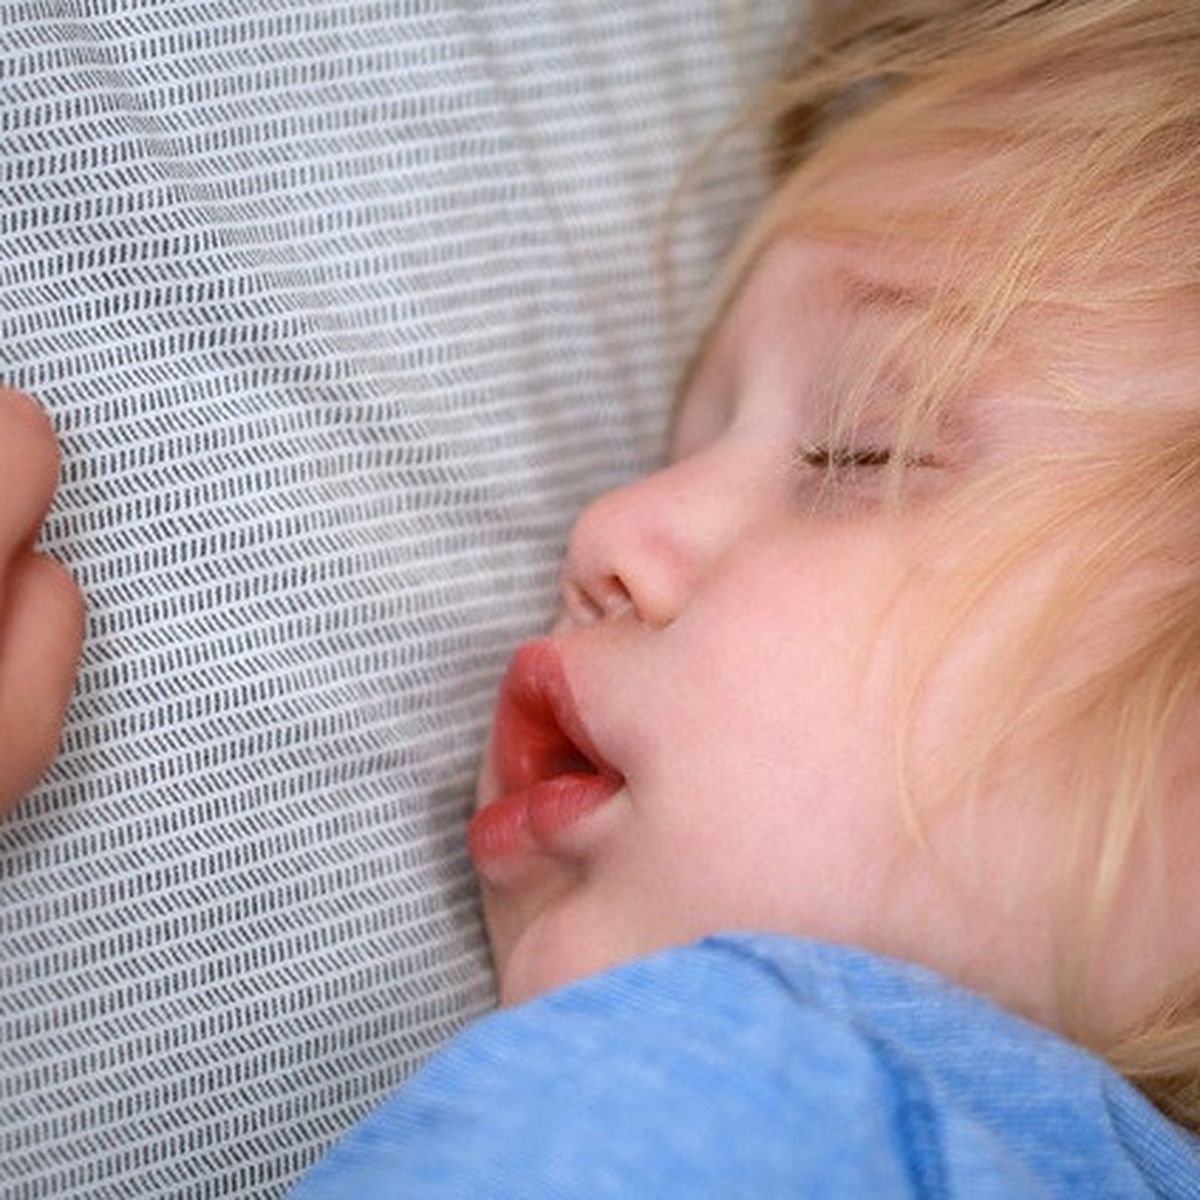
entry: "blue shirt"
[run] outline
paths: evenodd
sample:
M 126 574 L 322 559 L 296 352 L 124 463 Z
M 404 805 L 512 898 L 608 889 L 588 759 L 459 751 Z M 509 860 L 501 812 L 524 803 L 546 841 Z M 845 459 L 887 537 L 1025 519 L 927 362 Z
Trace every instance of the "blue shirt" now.
M 1200 1140 L 1167 1120 L 1100 1059 L 926 970 L 859 950 L 776 935 L 731 934 L 641 959 L 486 1018 L 461 1034 L 347 1136 L 295 1187 L 290 1200 L 530 1197 L 767 1200 L 774 1198 L 962 1198 L 966 1200 L 1200 1198 Z

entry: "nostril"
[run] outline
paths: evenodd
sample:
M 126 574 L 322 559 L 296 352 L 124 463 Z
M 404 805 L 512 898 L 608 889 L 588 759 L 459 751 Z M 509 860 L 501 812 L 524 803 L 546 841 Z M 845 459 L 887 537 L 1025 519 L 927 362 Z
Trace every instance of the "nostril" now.
M 607 619 L 620 616 L 635 609 L 632 596 L 620 578 L 615 575 L 608 575 L 586 588 L 572 580 L 565 580 L 561 589 L 566 610 L 577 624 L 585 626 Z
M 604 618 L 604 610 L 579 585 L 569 580 L 564 582 L 562 591 L 564 603 L 570 616 L 580 625 L 590 625 Z
M 623 581 L 617 575 L 608 575 L 602 580 L 597 599 L 605 616 L 611 617 L 620 616 L 634 608 L 633 598 Z

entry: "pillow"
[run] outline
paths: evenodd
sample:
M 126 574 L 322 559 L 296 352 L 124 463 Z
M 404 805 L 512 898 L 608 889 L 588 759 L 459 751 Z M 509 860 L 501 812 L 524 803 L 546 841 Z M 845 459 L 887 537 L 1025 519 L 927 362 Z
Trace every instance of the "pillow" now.
M 455 1031 L 495 1002 L 463 832 L 495 687 L 511 649 L 549 621 L 566 532 L 586 500 L 656 461 L 669 394 L 696 323 L 667 324 L 652 259 L 660 212 L 680 167 L 745 101 L 744 82 L 765 79 L 790 18 L 783 4 L 707 0 L 412 0 L 242 4 L 228 0 L 102 0 L 80 7 L 18 3 L 4 22 L 0 227 L 0 374 L 49 408 L 63 444 L 62 486 L 44 543 L 74 570 L 89 599 L 88 646 L 60 757 L 43 785 L 0 830 L 0 1122 L 5 1195 L 273 1196 Z M 738 142 L 707 166 L 677 234 L 680 293 L 696 295 L 761 187 L 756 156 Z

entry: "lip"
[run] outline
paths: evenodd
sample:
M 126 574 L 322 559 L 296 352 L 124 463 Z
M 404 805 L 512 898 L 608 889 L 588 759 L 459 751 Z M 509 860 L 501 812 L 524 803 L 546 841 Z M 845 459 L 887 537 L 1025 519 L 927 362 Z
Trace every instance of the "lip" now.
M 486 876 L 496 864 L 539 852 L 561 855 L 566 832 L 609 801 L 624 787 L 624 777 L 600 753 L 580 714 L 557 647 L 550 638 L 527 642 L 514 654 L 500 688 L 489 753 L 491 774 L 500 795 L 484 804 L 468 824 L 468 848 L 476 867 Z

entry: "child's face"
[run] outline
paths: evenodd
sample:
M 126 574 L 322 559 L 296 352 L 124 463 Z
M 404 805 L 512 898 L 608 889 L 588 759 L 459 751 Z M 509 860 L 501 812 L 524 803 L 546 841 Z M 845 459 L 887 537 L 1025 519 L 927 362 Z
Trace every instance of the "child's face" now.
M 925 963 L 1044 1020 L 1052 1020 L 1053 880 L 1059 876 L 1066 823 L 1043 799 L 1050 765 L 1031 761 L 986 786 L 974 818 L 952 806 L 927 816 L 931 847 L 919 848 L 905 825 L 895 751 L 901 647 L 931 619 L 965 548 L 931 556 L 920 536 L 959 476 L 977 463 L 1058 436 L 1024 403 L 1012 369 L 964 415 L 952 444 L 927 446 L 928 461 L 915 468 L 916 501 L 893 515 L 882 507 L 878 469 L 870 458 L 846 469 L 834 500 L 819 500 L 817 472 L 798 459 L 819 435 L 821 382 L 847 366 L 838 360 L 874 326 L 882 337 L 923 280 L 897 258 L 797 238 L 775 240 L 753 268 L 705 353 L 676 415 L 671 461 L 663 470 L 597 499 L 574 529 L 564 574 L 565 610 L 531 676 L 516 679 L 510 698 L 523 710 L 557 661 L 593 747 L 624 779 L 615 796 L 578 821 L 535 839 L 507 828 L 508 853 L 476 852 L 504 1001 L 509 1003 L 631 957 L 731 927 L 778 931 L 861 945 Z M 936 673 L 916 728 L 915 753 L 954 755 L 955 715 L 975 702 L 1014 625 L 1040 592 L 1037 565 L 1005 587 L 958 635 Z M 1139 928 L 1144 914 L 1131 905 L 1124 952 L 1113 959 L 1113 1020 L 1147 1002 L 1176 946 Z M 516 777 L 542 754 L 526 729 L 495 736 L 479 792 L 484 806 L 530 782 Z M 872 453 L 888 444 L 885 420 L 867 435 Z M 588 807 L 604 793 L 585 791 L 567 800 Z

